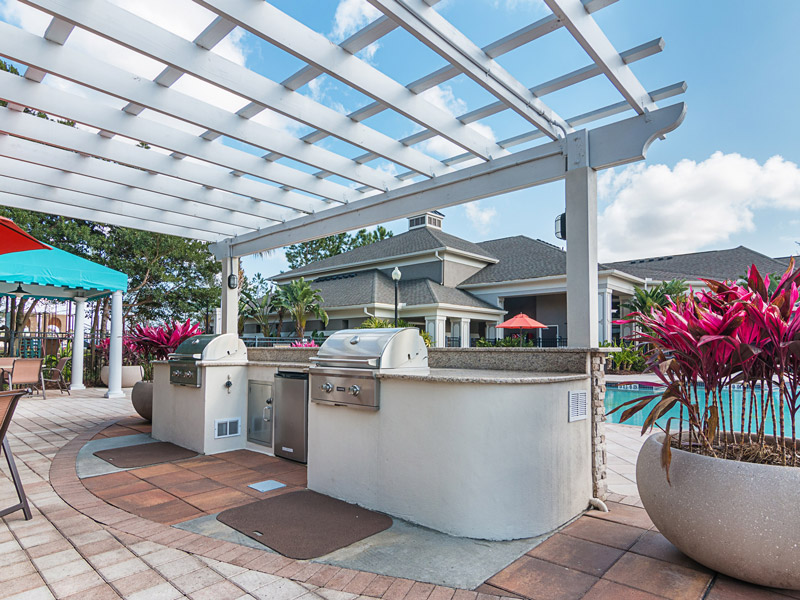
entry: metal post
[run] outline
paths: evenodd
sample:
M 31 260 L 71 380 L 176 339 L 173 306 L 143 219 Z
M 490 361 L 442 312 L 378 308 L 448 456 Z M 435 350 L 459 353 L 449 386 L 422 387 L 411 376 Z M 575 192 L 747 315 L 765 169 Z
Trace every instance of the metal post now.
M 398 325 L 398 282 L 396 279 L 394 282 L 394 327 L 396 328 Z

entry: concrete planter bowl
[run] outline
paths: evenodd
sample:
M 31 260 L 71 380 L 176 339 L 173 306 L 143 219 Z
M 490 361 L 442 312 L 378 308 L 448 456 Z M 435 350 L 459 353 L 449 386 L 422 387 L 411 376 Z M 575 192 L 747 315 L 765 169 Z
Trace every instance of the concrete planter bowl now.
M 122 366 L 121 385 L 122 388 L 128 388 L 133 387 L 136 382 L 142 380 L 143 374 L 143 370 L 141 366 Z M 100 376 L 101 382 L 107 386 L 108 382 L 109 367 L 106 366 L 101 367 Z
M 661 463 L 661 452 L 665 434 L 660 432 L 650 436 L 642 447 L 637 461 L 636 474 L 639 493 L 646 511 L 660 532 L 683 553 L 705 566 L 735 578 L 764 586 L 800 590 L 800 495 L 800 468 L 753 464 L 709 457 L 673 449 L 670 470 L 670 486 Z

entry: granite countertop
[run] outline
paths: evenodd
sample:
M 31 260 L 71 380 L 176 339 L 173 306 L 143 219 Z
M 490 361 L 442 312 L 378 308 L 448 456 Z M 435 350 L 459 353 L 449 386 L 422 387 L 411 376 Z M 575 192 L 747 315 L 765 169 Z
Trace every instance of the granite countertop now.
M 542 372 L 495 370 L 462 369 L 450 368 L 431 368 L 429 374 L 424 374 L 402 371 L 378 373 L 377 378 L 382 379 L 402 379 L 407 380 L 453 383 L 501 384 L 536 384 L 583 380 L 589 379 L 589 375 L 585 374 Z
M 275 361 L 255 361 L 251 360 L 248 364 L 251 366 L 262 367 L 277 367 L 281 369 L 290 369 L 294 371 L 300 371 L 304 372 L 308 371 L 310 364 L 309 362 L 297 362 Z

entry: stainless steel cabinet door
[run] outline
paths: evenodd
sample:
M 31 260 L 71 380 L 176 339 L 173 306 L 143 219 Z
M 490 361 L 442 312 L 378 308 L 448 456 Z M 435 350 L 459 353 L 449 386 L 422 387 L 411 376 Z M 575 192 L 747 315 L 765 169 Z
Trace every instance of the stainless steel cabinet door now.
M 254 381 L 250 380 L 248 386 L 247 437 L 248 441 L 272 447 L 273 437 L 273 386 L 272 382 Z

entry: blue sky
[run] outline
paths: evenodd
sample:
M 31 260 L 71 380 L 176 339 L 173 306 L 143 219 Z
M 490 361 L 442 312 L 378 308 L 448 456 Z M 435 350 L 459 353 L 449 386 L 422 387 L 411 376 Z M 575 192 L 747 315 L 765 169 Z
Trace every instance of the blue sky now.
M 653 2 L 622 0 L 593 15 L 619 51 L 662 36 L 666 50 L 631 66 L 648 91 L 686 80 L 687 94 L 660 102 L 661 107 L 682 100 L 688 104 L 688 117 L 678 130 L 652 145 L 646 162 L 600 174 L 600 259 L 611 260 L 745 245 L 774 256 L 795 252 L 800 222 L 800 150 L 796 141 L 800 117 L 796 107 L 800 83 L 798 74 L 800 2 L 781 0 L 720 2 L 683 0 Z M 562 182 L 444 210 L 446 231 L 475 241 L 522 234 L 560 244 L 553 234 L 553 220 L 564 208 Z M 436 10 L 481 46 L 549 14 L 541 0 L 442 0 Z M 589 63 L 588 57 L 563 29 L 501 57 L 498 62 L 529 87 Z M 365 0 L 271 0 L 280 9 L 337 42 L 376 16 Z M 444 65 L 444 61 L 399 28 L 362 54 L 373 66 L 406 84 Z M 303 65 L 296 59 L 249 35 L 237 31 L 214 50 L 278 82 Z M 210 21 L 209 14 L 189 0 L 111 0 L 190 39 Z M 543 98 L 562 116 L 569 117 L 609 104 L 622 98 L 604 78 L 597 78 Z M 463 75 L 432 90 L 426 98 L 456 115 L 491 102 L 489 95 Z M 298 90 L 337 110 L 349 112 L 370 101 L 327 75 Z M 86 34 L 74 33 L 67 43 L 88 52 L 101 52 L 141 75 L 151 77 L 161 68 Z M 0 0 L 0 18 L 41 35 L 49 19 L 14 0 Z M 481 132 L 500 140 L 530 128 L 508 111 L 480 122 Z M 386 112 L 366 123 L 397 138 L 415 132 L 415 125 L 401 117 Z M 185 76 L 175 86 L 185 92 L 201 94 L 234 111 L 241 99 L 231 98 Z M 286 268 L 281 250 L 266 257 L 244 259 L 245 272 L 271 275 Z M 263 113 L 257 119 L 302 135 L 307 129 Z M 360 150 L 328 138 L 320 144 L 353 157 Z M 443 159 L 450 150 L 446 143 L 431 141 L 422 149 Z M 397 234 L 407 229 L 405 220 L 385 224 Z M 45 84 L 71 86 L 48 76 Z M 258 150 L 224 140 L 252 153 Z M 391 168 L 374 160 L 372 167 Z M 160 118 L 145 111 L 141 118 Z

